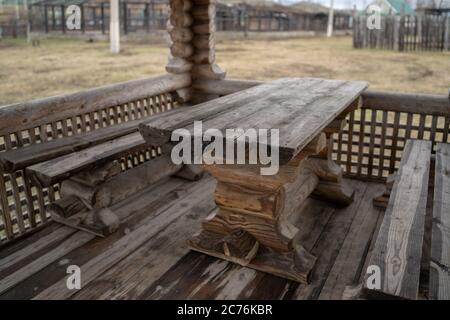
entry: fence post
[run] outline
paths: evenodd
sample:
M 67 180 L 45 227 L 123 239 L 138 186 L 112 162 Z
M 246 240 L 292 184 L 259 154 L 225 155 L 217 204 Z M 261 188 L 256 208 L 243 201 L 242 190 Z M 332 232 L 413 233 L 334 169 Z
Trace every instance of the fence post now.
M 147 34 L 150 30 L 150 8 L 148 3 L 146 3 L 145 6 L 144 13 L 145 27 Z
M 84 35 L 85 31 L 85 13 L 83 4 L 80 5 L 81 13 L 81 26 L 82 32 Z
M 394 50 L 398 51 L 400 48 L 399 44 L 400 40 L 400 34 L 399 36 L 400 30 L 400 23 L 399 16 L 395 15 L 394 18 L 394 39 Z
M 45 33 L 48 33 L 49 29 L 48 28 L 48 10 L 47 5 L 44 5 L 44 19 L 45 29 Z
M 120 51 L 120 21 L 119 17 L 120 13 L 119 4 L 119 0 L 111 0 L 110 3 L 110 48 L 112 53 L 119 53 Z
M 102 24 L 101 28 L 102 30 L 102 34 L 105 34 L 105 14 L 104 10 L 105 6 L 104 2 L 101 2 L 101 24 Z
M 62 32 L 65 33 L 66 33 L 65 18 L 65 6 L 63 5 L 61 5 L 61 24 Z
M 446 50 L 450 50 L 450 16 L 447 16 L 445 26 L 444 44 L 444 49 Z
M 128 32 L 128 14 L 127 3 L 125 2 L 123 2 L 123 26 L 124 34 L 127 34 Z

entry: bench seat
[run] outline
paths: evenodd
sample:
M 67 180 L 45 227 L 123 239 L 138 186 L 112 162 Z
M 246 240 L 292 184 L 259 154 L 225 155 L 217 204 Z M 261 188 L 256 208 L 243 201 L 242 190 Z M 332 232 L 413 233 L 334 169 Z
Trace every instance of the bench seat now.
M 428 182 L 430 166 L 432 141 L 414 140 L 408 140 L 405 145 L 399 169 L 397 173 L 383 221 L 370 259 L 369 266 L 374 266 L 379 268 L 381 279 L 379 288 L 373 286 L 371 275 L 367 275 L 363 285 L 363 294 L 365 298 L 386 298 L 417 299 L 418 295 L 426 210 L 428 191 Z
M 0 153 L 0 170 L 7 173 L 11 173 L 18 170 L 22 170 L 29 166 L 74 152 L 118 138 L 125 135 L 138 131 L 138 125 L 143 119 L 139 119 L 91 131 L 63 138 L 52 140 L 42 143 L 35 144 L 21 148 L 15 149 Z
M 30 177 L 34 183 L 43 187 L 47 187 L 66 179 L 83 170 L 92 166 L 101 164 L 115 159 L 121 155 L 135 151 L 141 150 L 145 148 L 146 144 L 139 132 L 137 132 L 112 140 L 75 152 L 68 154 L 43 162 L 35 164 L 26 168 L 26 172 Z
M 435 174 L 434 189 L 433 212 L 431 251 L 430 272 L 429 295 L 429 299 L 450 300 L 450 206 L 450 144 L 438 143 L 436 147 Z

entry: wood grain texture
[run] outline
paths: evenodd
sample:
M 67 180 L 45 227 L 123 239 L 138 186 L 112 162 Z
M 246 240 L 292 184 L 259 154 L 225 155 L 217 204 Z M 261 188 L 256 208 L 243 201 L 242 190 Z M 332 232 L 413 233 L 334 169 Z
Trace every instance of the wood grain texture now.
M 436 145 L 435 175 L 434 188 L 433 215 L 430 272 L 429 295 L 430 299 L 449 300 L 450 298 L 450 202 L 450 144 L 441 144 Z
M 431 153 L 431 142 L 420 140 L 408 140 L 405 147 L 400 166 L 393 188 L 389 202 L 369 264 L 377 266 L 381 269 L 381 290 L 369 290 L 365 281 L 365 292 L 369 295 L 378 293 L 390 297 L 409 299 L 417 299 L 418 293 L 422 248 L 428 189 L 428 181 Z
M 44 186 L 49 186 L 94 165 L 98 165 L 107 161 L 112 160 L 123 154 L 145 148 L 145 142 L 139 133 L 134 133 L 85 149 L 44 162 L 36 164 L 27 168 L 26 173 L 35 178 L 35 181 Z
M 5 172 L 12 172 L 23 169 L 26 167 L 77 151 L 115 139 L 134 132 L 138 131 L 138 124 L 143 120 L 133 120 L 113 126 L 103 128 L 90 132 L 83 133 L 68 137 L 53 140 L 43 143 L 35 144 L 22 148 L 9 150 L 0 154 L 0 168 Z
M 112 209 L 119 215 L 125 216 L 132 212 L 131 223 L 125 223 L 122 230 L 115 233 L 104 239 L 98 238 L 58 258 L 43 269 L 17 284 L 2 295 L 0 299 L 30 299 L 57 282 L 67 278 L 65 261 L 82 266 L 103 253 L 121 238 L 138 230 L 139 226 L 161 215 L 166 218 L 155 221 L 159 230 L 137 249 L 119 261 L 111 263 L 107 271 L 97 274 L 70 297 L 77 299 L 138 299 L 142 298 L 161 299 L 317 299 L 325 287 L 332 290 L 331 295 L 337 295 L 342 281 L 350 276 L 349 272 L 338 278 L 338 286 L 324 286 L 324 282 L 334 283 L 334 276 L 339 273 L 339 269 L 331 268 L 337 260 L 341 261 L 352 267 L 352 271 L 359 268 L 359 261 L 364 260 L 366 253 L 358 243 L 358 250 L 353 250 L 356 234 L 363 236 L 365 230 L 369 227 L 370 215 L 377 213 L 370 208 L 370 203 L 376 184 L 350 180 L 351 185 L 356 191 L 354 203 L 348 207 L 337 209 L 326 202 L 309 198 L 301 215 L 291 222 L 299 229 L 299 243 L 318 257 L 317 267 L 310 285 L 298 284 L 282 278 L 200 254 L 188 251 L 186 241 L 195 231 L 199 230 L 200 222 L 214 206 L 211 195 L 214 188 L 213 180 L 204 181 L 200 183 L 208 183 L 208 191 L 203 193 L 202 200 L 186 202 L 191 193 L 196 192 L 196 185 L 180 179 L 171 178 L 147 190 L 131 197 Z M 0 259 L 11 253 L 24 248 L 42 238 L 41 244 L 49 233 L 33 235 L 21 242 L 28 244 L 10 252 L 9 247 L 0 249 Z M 33 247 L 27 249 L 24 265 L 20 261 L 14 264 L 13 268 L 29 264 L 40 256 L 42 252 L 33 253 Z M 191 208 L 175 220 L 171 219 L 183 205 L 172 208 L 179 201 Z M 363 217 L 361 211 L 367 211 L 364 225 L 358 226 L 360 218 L 353 222 L 354 217 Z M 147 223 L 146 230 L 153 230 L 152 223 Z M 50 248 L 46 251 L 56 248 L 49 243 Z M 298 295 L 293 295 L 298 288 Z M 164 220 L 165 224 L 158 223 Z M 83 268 L 82 273 L 88 270 Z
M 158 146 L 170 141 L 172 133 L 175 129 L 184 128 L 189 130 L 191 138 L 193 134 L 193 121 L 203 121 L 203 130 L 214 128 L 223 131 L 228 128 L 280 129 L 280 164 L 286 163 L 294 157 L 319 133 L 353 102 L 367 86 L 366 82 L 350 81 L 327 80 L 312 78 L 285 78 L 264 84 L 188 108 L 183 108 L 166 113 L 162 116 L 158 116 L 140 125 L 140 131 L 150 145 Z
M 210 185 L 202 181 L 196 183 L 197 188 L 194 193 L 191 193 L 178 201 L 174 205 L 163 208 L 171 212 L 167 215 L 160 214 L 165 211 L 161 209 L 145 219 L 143 223 L 131 233 L 125 235 L 104 251 L 79 267 L 84 271 L 83 283 L 86 285 L 109 269 L 111 265 L 115 264 L 133 252 L 158 233 L 163 228 L 190 211 L 196 204 L 201 199 L 208 194 L 207 191 L 211 189 Z M 68 290 L 66 284 L 66 279 L 64 278 L 37 295 L 34 299 L 61 299 L 68 298 L 76 293 L 72 290 Z
M 121 104 L 159 94 L 187 87 L 191 84 L 190 76 L 185 74 L 181 75 L 166 74 L 168 75 L 159 76 L 110 85 L 76 93 L 35 100 L 28 102 L 20 103 L 4 106 L 0 108 L 0 135 L 10 133 L 12 128 L 17 131 L 36 127 L 38 126 L 85 113 L 96 111 L 108 107 Z

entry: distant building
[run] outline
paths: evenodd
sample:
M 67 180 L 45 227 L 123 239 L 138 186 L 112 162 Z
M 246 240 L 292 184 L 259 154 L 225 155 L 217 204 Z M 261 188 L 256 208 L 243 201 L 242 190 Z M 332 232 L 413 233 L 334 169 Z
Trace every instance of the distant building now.
M 367 6 L 375 5 L 379 6 L 381 9 L 381 14 L 386 15 L 394 15 L 403 13 L 405 15 L 415 15 L 415 11 L 414 10 L 409 3 L 404 0 L 376 0 L 371 3 Z

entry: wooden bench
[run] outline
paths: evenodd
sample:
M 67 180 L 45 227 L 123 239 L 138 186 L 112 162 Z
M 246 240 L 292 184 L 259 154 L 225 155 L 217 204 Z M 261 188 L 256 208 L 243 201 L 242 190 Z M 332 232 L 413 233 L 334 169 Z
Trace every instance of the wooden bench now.
M 236 143 L 237 138 L 225 137 L 226 129 L 252 130 L 256 129 L 279 130 L 279 141 L 273 142 L 279 151 L 279 171 L 271 175 L 260 175 L 261 164 L 226 164 L 225 157 L 217 163 L 206 161 L 205 169 L 218 181 L 214 200 L 218 206 L 203 223 L 203 230 L 189 241 L 190 247 L 195 250 L 258 270 L 299 282 L 307 282 L 317 259 L 304 248 L 296 235 L 300 230 L 290 222 L 301 213 L 301 207 L 309 195 L 313 193 L 320 198 L 342 205 L 347 205 L 353 201 L 353 190 L 346 185 L 342 177 L 342 170 L 331 158 L 333 133 L 339 131 L 345 123 L 345 116 L 359 106 L 361 92 L 366 89 L 367 83 L 359 81 L 345 81 L 310 78 L 287 78 L 270 82 L 220 98 L 188 108 L 181 108 L 151 119 L 140 126 L 140 131 L 150 146 L 159 146 L 170 142 L 173 131 L 183 128 L 185 139 L 200 138 L 194 127 L 194 121 L 202 121 L 203 132 L 209 129 L 219 130 L 227 145 Z M 267 141 L 262 147 L 271 147 Z
M 363 297 L 368 298 L 390 298 L 417 299 L 418 295 L 425 225 L 425 220 L 428 192 L 428 182 L 430 169 L 432 141 L 414 140 L 408 140 L 405 145 L 399 169 L 396 175 L 383 221 L 380 228 L 378 237 L 371 255 L 369 265 L 379 269 L 381 278 L 379 289 L 370 274 L 367 274 L 363 286 Z
M 46 223 L 49 215 L 46 206 L 60 197 L 60 181 L 77 174 L 84 170 L 91 170 L 88 163 L 73 165 L 68 167 L 68 176 L 58 168 L 58 174 L 41 179 L 34 177 L 33 170 L 44 169 L 40 164 L 65 156 L 88 149 L 94 153 L 100 150 L 111 141 L 115 141 L 137 132 L 137 123 L 158 113 L 165 112 L 186 103 L 186 90 L 192 82 L 188 74 L 182 75 L 167 75 L 132 81 L 91 89 L 76 93 L 24 102 L 0 107 L 0 244 L 17 238 Z M 100 156 L 99 163 L 105 158 L 104 164 L 113 161 L 116 154 L 124 172 L 150 160 L 155 154 L 155 150 L 149 153 L 149 149 L 144 145 L 141 151 L 132 152 L 108 150 L 108 157 Z M 58 161 L 46 163 L 56 166 Z M 52 185 L 53 180 L 59 182 Z M 35 166 L 29 170 L 25 169 Z
M 37 144 L 30 145 L 22 148 L 13 149 L 0 153 L 0 169 L 4 172 L 9 173 L 24 169 L 32 165 L 52 159 L 112 140 L 116 139 L 134 132 L 138 131 L 138 125 L 142 120 L 141 119 L 122 123 L 117 125 L 111 126 L 58 139 L 52 140 Z
M 430 270 L 429 295 L 429 299 L 450 300 L 450 144 L 438 143 L 436 146 L 435 169 L 433 211 L 432 230 L 431 253 Z

